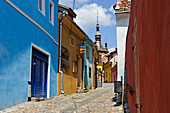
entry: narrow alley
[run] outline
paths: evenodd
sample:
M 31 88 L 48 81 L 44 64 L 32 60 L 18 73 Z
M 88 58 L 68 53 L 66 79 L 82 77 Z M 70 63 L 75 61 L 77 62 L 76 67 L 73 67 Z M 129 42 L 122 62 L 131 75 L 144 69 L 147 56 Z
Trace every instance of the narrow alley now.
M 0 0 L 0 113 L 170 113 L 169 105 L 170 101 L 169 94 L 170 96 L 170 48 L 170 4 L 169 0 Z
M 123 107 L 121 106 L 114 106 L 115 104 L 114 100 L 113 102 L 114 93 L 113 89 L 114 85 L 113 83 L 104 83 L 102 87 L 95 90 L 90 90 L 89 92 L 85 93 L 78 93 L 69 95 L 61 96 L 56 96 L 46 100 L 37 102 L 32 101 L 30 102 L 26 102 L 9 108 L 5 109 L 2 111 L 0 113 L 8 112 L 9 113 L 50 113 L 106 113 L 104 112 L 111 113 L 123 113 Z

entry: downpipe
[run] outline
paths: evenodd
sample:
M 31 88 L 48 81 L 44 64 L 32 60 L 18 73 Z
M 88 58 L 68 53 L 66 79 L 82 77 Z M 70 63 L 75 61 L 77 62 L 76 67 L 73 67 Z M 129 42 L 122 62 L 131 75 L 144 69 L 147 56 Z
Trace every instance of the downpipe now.
M 59 73 L 61 73 L 61 94 L 64 94 L 63 85 L 63 72 L 61 70 L 61 54 L 62 40 L 62 20 L 64 19 L 65 15 L 65 11 L 63 11 L 63 15 L 60 21 L 60 47 L 59 60 Z

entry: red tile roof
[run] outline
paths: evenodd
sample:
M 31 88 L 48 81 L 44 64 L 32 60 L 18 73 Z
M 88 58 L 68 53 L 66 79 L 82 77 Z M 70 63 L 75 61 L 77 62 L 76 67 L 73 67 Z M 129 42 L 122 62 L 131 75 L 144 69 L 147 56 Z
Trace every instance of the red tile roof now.
M 117 4 L 112 7 L 116 10 L 125 11 L 126 11 L 130 10 L 131 2 L 127 0 L 118 0 Z

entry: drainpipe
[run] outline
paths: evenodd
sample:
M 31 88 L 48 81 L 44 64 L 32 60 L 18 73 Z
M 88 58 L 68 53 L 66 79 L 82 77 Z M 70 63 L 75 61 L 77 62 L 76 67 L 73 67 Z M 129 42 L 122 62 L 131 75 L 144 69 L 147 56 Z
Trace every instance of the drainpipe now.
M 64 94 L 63 87 L 63 72 L 61 70 L 61 54 L 62 40 L 62 20 L 64 19 L 65 15 L 65 11 L 63 11 L 63 15 L 60 21 L 60 47 L 59 60 L 59 73 L 61 73 L 61 94 Z
M 83 79 L 83 91 L 85 88 L 85 82 L 84 84 L 85 80 L 85 70 L 84 67 L 85 69 L 84 63 L 85 65 L 84 61 L 85 59 L 84 58 L 84 54 L 82 54 L 82 67 Z M 86 42 L 83 42 L 87 40 L 84 38 L 83 41 L 82 45 L 84 46 L 84 43 Z

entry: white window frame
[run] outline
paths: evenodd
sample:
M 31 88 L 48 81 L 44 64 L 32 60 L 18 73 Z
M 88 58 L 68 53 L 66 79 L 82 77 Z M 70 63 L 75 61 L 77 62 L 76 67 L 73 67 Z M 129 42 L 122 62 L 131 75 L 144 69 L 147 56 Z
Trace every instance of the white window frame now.
M 49 20 L 52 25 L 54 26 L 54 3 L 50 0 L 49 1 Z M 50 5 L 52 5 L 52 10 L 51 10 Z M 51 15 L 50 14 L 50 9 L 52 12 L 51 11 Z M 50 18 L 52 19 L 51 21 Z M 51 16 L 52 16 L 51 18 L 50 16 Z
M 40 0 L 38 0 L 38 8 L 41 13 L 45 16 L 45 0 L 42 0 L 42 5 L 41 3 L 42 7 L 42 9 L 41 11 L 39 6 L 40 6 L 39 2 L 40 4 Z

